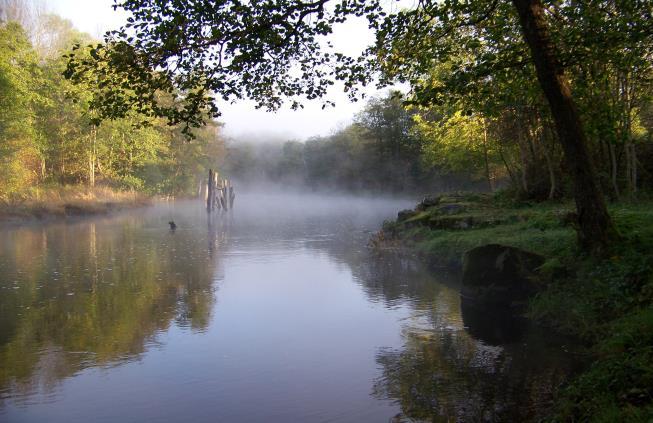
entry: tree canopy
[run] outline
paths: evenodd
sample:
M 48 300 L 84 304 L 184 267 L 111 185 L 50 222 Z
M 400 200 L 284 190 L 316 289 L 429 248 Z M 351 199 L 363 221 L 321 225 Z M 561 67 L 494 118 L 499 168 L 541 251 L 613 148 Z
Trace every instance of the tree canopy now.
M 360 0 L 339 2 L 332 6 L 328 0 L 309 2 L 293 0 L 248 2 L 233 1 L 163 2 L 117 1 L 114 6 L 131 13 L 128 23 L 121 29 L 107 33 L 104 44 L 95 45 L 90 51 L 90 59 L 80 59 L 73 56 L 66 74 L 73 79 L 96 77 L 100 89 L 93 104 L 104 117 L 121 116 L 133 109 L 150 116 L 165 116 L 173 123 L 184 123 L 190 126 L 200 126 L 205 112 L 214 117 L 219 116 L 218 100 L 229 101 L 244 98 L 253 99 L 259 107 L 275 110 L 285 101 L 290 101 L 293 108 L 301 107 L 300 99 L 316 99 L 324 96 L 335 79 L 344 79 L 355 69 L 364 69 L 353 59 L 323 46 L 322 37 L 332 33 L 334 26 L 346 20 L 348 15 L 367 16 L 371 21 L 382 15 L 378 3 Z M 173 98 L 169 104 L 161 105 L 157 92 L 165 92 Z

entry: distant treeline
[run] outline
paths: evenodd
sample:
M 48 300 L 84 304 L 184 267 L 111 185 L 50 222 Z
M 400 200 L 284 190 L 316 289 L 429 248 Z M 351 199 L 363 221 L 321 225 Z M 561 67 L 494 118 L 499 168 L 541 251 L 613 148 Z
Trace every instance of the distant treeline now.
M 190 194 L 197 191 L 199 178 L 204 177 L 206 168 L 214 165 L 224 155 L 218 124 L 211 124 L 195 132 L 196 138 L 190 143 L 181 133 L 181 127 L 169 126 L 165 120 L 134 115 L 94 124 L 90 104 L 90 86 L 74 85 L 62 76 L 66 63 L 64 56 L 75 42 L 85 44 L 94 41 L 87 35 L 76 31 L 69 22 L 55 15 L 34 13 L 24 2 L 2 2 L 0 17 L 0 201 L 11 202 L 33 197 L 42 188 L 64 185 L 83 184 L 91 187 L 98 183 L 117 189 L 131 189 L 151 194 Z
M 295 141 L 262 143 L 240 140 L 228 144 L 224 169 L 237 180 L 254 184 L 265 181 L 278 184 L 302 186 L 315 190 L 332 190 L 418 193 L 459 190 L 493 191 L 499 188 L 508 188 L 519 197 L 540 200 L 571 195 L 571 187 L 553 123 L 541 98 L 528 100 L 520 107 L 507 107 L 485 114 L 466 110 L 463 102 L 428 108 L 407 106 L 400 93 L 394 92 L 383 98 L 371 99 L 350 125 L 327 137 L 315 137 L 303 142 Z M 625 193 L 631 195 L 639 191 L 650 191 L 653 186 L 653 112 L 646 86 L 642 84 L 639 101 L 619 105 L 624 99 L 620 96 L 585 110 L 592 140 L 590 145 L 605 192 L 616 198 Z M 602 107 L 625 108 L 616 122 L 599 119 Z
M 394 92 L 383 98 L 374 98 L 368 101 L 363 111 L 356 116 L 352 124 L 328 136 L 311 138 L 304 142 L 295 141 L 277 142 L 248 142 L 245 138 L 228 143 L 224 169 L 234 178 L 245 183 L 256 184 L 265 182 L 321 190 L 363 191 L 401 193 L 417 193 L 465 189 L 488 190 L 481 166 L 467 167 L 451 163 L 442 163 L 430 155 L 429 144 L 419 130 L 416 110 L 406 108 L 399 92 Z M 496 175 L 497 183 L 506 182 L 501 175 Z M 479 158 L 471 157 L 470 162 Z

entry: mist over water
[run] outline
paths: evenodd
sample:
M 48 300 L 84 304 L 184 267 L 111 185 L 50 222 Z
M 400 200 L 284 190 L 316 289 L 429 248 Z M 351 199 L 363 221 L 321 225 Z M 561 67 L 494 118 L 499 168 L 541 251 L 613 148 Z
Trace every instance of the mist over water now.
M 522 329 L 512 336 L 497 336 L 478 326 L 478 317 L 461 307 L 455 277 L 444 271 L 430 272 L 414 261 L 374 255 L 365 247 L 371 234 L 401 209 L 413 206 L 414 200 L 357 196 L 282 193 L 269 187 L 251 193 L 238 190 L 233 212 L 208 215 L 201 201 L 169 203 L 107 217 L 0 228 L 0 420 L 13 422 L 160 421 L 395 421 L 443 418 L 468 420 L 534 417 L 548 403 L 550 390 L 565 377 L 574 364 L 560 344 Z M 167 229 L 170 219 L 178 225 L 174 232 Z

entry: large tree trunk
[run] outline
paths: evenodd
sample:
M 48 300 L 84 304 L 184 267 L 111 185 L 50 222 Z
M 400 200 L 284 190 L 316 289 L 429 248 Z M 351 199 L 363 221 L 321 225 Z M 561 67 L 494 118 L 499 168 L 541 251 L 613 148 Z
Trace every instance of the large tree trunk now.
M 562 67 L 556 57 L 553 44 L 550 38 L 541 0 L 511 0 L 518 12 L 524 37 L 531 51 L 540 85 L 549 103 L 559 139 L 563 149 L 567 166 L 572 176 L 579 224 L 578 237 L 581 248 L 596 254 L 604 253 L 616 233 L 605 204 L 588 150 L 586 138 L 579 115 L 573 101 L 570 88 Z

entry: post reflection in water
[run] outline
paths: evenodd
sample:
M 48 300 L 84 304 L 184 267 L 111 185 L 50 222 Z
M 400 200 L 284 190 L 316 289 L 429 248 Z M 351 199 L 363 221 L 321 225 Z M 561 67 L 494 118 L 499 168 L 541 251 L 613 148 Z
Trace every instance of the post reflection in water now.
M 548 403 L 551 391 L 572 370 L 573 362 L 560 345 L 521 323 L 505 333 L 490 323 L 501 320 L 494 312 L 471 310 L 460 303 L 455 275 L 427 271 L 412 260 L 373 255 L 364 247 L 372 231 L 411 202 L 309 196 L 243 195 L 235 213 L 207 216 L 201 204 L 185 203 L 101 218 L 0 228 L 0 420 L 15 421 L 257 421 L 522 420 L 535 418 Z M 170 220 L 176 221 L 176 231 L 167 228 Z

